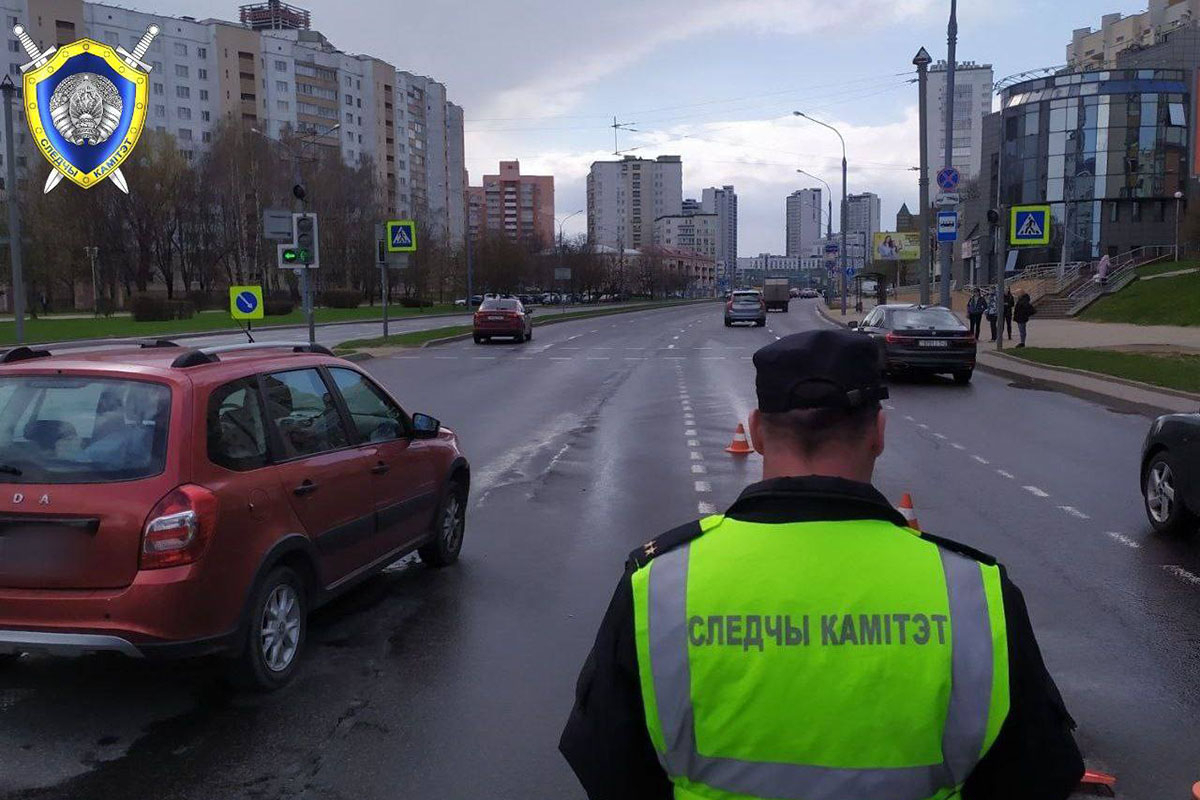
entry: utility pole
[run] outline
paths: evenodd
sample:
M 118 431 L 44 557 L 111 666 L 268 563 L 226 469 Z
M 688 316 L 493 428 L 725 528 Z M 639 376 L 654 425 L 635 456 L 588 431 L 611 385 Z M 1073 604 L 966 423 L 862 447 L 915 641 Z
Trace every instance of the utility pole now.
M 98 285 L 96 267 L 96 259 L 98 255 L 98 246 L 86 246 L 85 251 L 90 260 L 91 273 L 93 290 L 93 306 L 94 316 L 99 316 L 99 302 Z
M 920 159 L 919 175 L 920 207 L 918 226 L 920 233 L 919 301 L 921 305 L 929 305 L 931 301 L 929 259 L 930 204 L 929 191 L 929 164 L 927 99 L 928 87 L 928 67 L 933 59 L 923 46 L 912 60 L 918 71 Z
M 951 0 L 951 6 L 947 37 L 948 49 L 945 89 L 945 150 L 944 167 L 953 169 L 953 142 L 957 25 L 956 6 L 958 0 Z M 946 242 L 940 246 L 941 260 L 940 303 L 947 308 L 951 307 L 950 285 L 953 255 L 953 242 Z
M 24 343 L 25 296 L 22 269 L 22 246 L 19 205 L 17 199 L 17 180 L 12 113 L 12 101 L 16 88 L 9 75 L 5 75 L 0 84 L 0 91 L 3 95 L 7 174 L 6 193 L 7 197 L 10 257 L 11 261 L 13 308 L 15 323 L 15 341 L 19 345 Z
M 467 270 L 466 283 L 467 294 L 466 303 L 466 307 L 468 311 L 473 313 L 473 245 L 471 233 L 470 224 L 468 223 L 466 234 L 466 266 Z

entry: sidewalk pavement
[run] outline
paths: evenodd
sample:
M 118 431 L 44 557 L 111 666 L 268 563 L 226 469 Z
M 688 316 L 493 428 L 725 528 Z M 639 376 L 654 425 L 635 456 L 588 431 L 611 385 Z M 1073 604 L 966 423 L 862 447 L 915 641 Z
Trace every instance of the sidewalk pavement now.
M 1200 327 L 1162 326 L 1146 326 L 1118 323 L 1102 323 L 1088 322 L 1072 319 L 1053 319 L 1039 320 L 1035 315 L 1029 323 L 1027 344 L 1032 347 L 1069 348 L 1120 348 L 1152 345 L 1184 352 L 1200 352 Z

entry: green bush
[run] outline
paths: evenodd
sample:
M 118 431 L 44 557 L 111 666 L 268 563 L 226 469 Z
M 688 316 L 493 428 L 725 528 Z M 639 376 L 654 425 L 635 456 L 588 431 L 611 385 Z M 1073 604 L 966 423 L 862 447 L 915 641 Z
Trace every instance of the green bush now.
M 268 295 L 264 300 L 264 312 L 265 316 L 285 316 L 293 312 L 295 304 L 291 294 L 283 290 L 283 292 L 274 292 Z
M 132 300 L 130 306 L 134 320 L 139 322 L 152 321 L 165 321 L 189 319 L 195 315 L 195 307 L 190 300 L 170 299 L 156 295 L 143 294 L 135 296 Z
M 95 312 L 107 318 L 112 316 L 116 309 L 113 300 L 110 298 L 101 297 L 96 300 L 96 305 Z
M 355 289 L 327 289 L 320 293 L 318 299 L 319 304 L 327 308 L 346 309 L 358 308 L 363 299 L 362 293 Z
M 400 299 L 400 305 L 405 308 L 418 308 L 431 307 L 435 304 L 429 300 L 424 300 L 417 298 L 406 297 Z

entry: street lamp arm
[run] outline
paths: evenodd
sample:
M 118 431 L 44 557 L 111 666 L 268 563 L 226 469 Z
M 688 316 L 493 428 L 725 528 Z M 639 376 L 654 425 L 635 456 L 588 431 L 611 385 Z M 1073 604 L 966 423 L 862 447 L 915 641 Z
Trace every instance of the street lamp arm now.
M 846 147 L 844 138 L 838 129 L 831 125 L 820 120 L 814 118 L 800 111 L 794 111 L 793 115 L 805 118 L 834 132 L 838 137 L 842 147 L 844 161 L 846 157 Z

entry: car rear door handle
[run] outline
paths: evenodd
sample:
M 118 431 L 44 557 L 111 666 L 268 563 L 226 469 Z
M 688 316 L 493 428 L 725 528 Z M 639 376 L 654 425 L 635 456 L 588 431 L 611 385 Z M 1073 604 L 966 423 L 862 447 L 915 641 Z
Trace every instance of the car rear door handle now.
M 305 496 L 314 493 L 319 488 L 318 485 L 310 480 L 307 479 L 294 489 L 293 492 L 296 496 Z
M 371 473 L 377 475 L 385 474 L 390 471 L 390 465 L 381 461 L 371 468 Z

